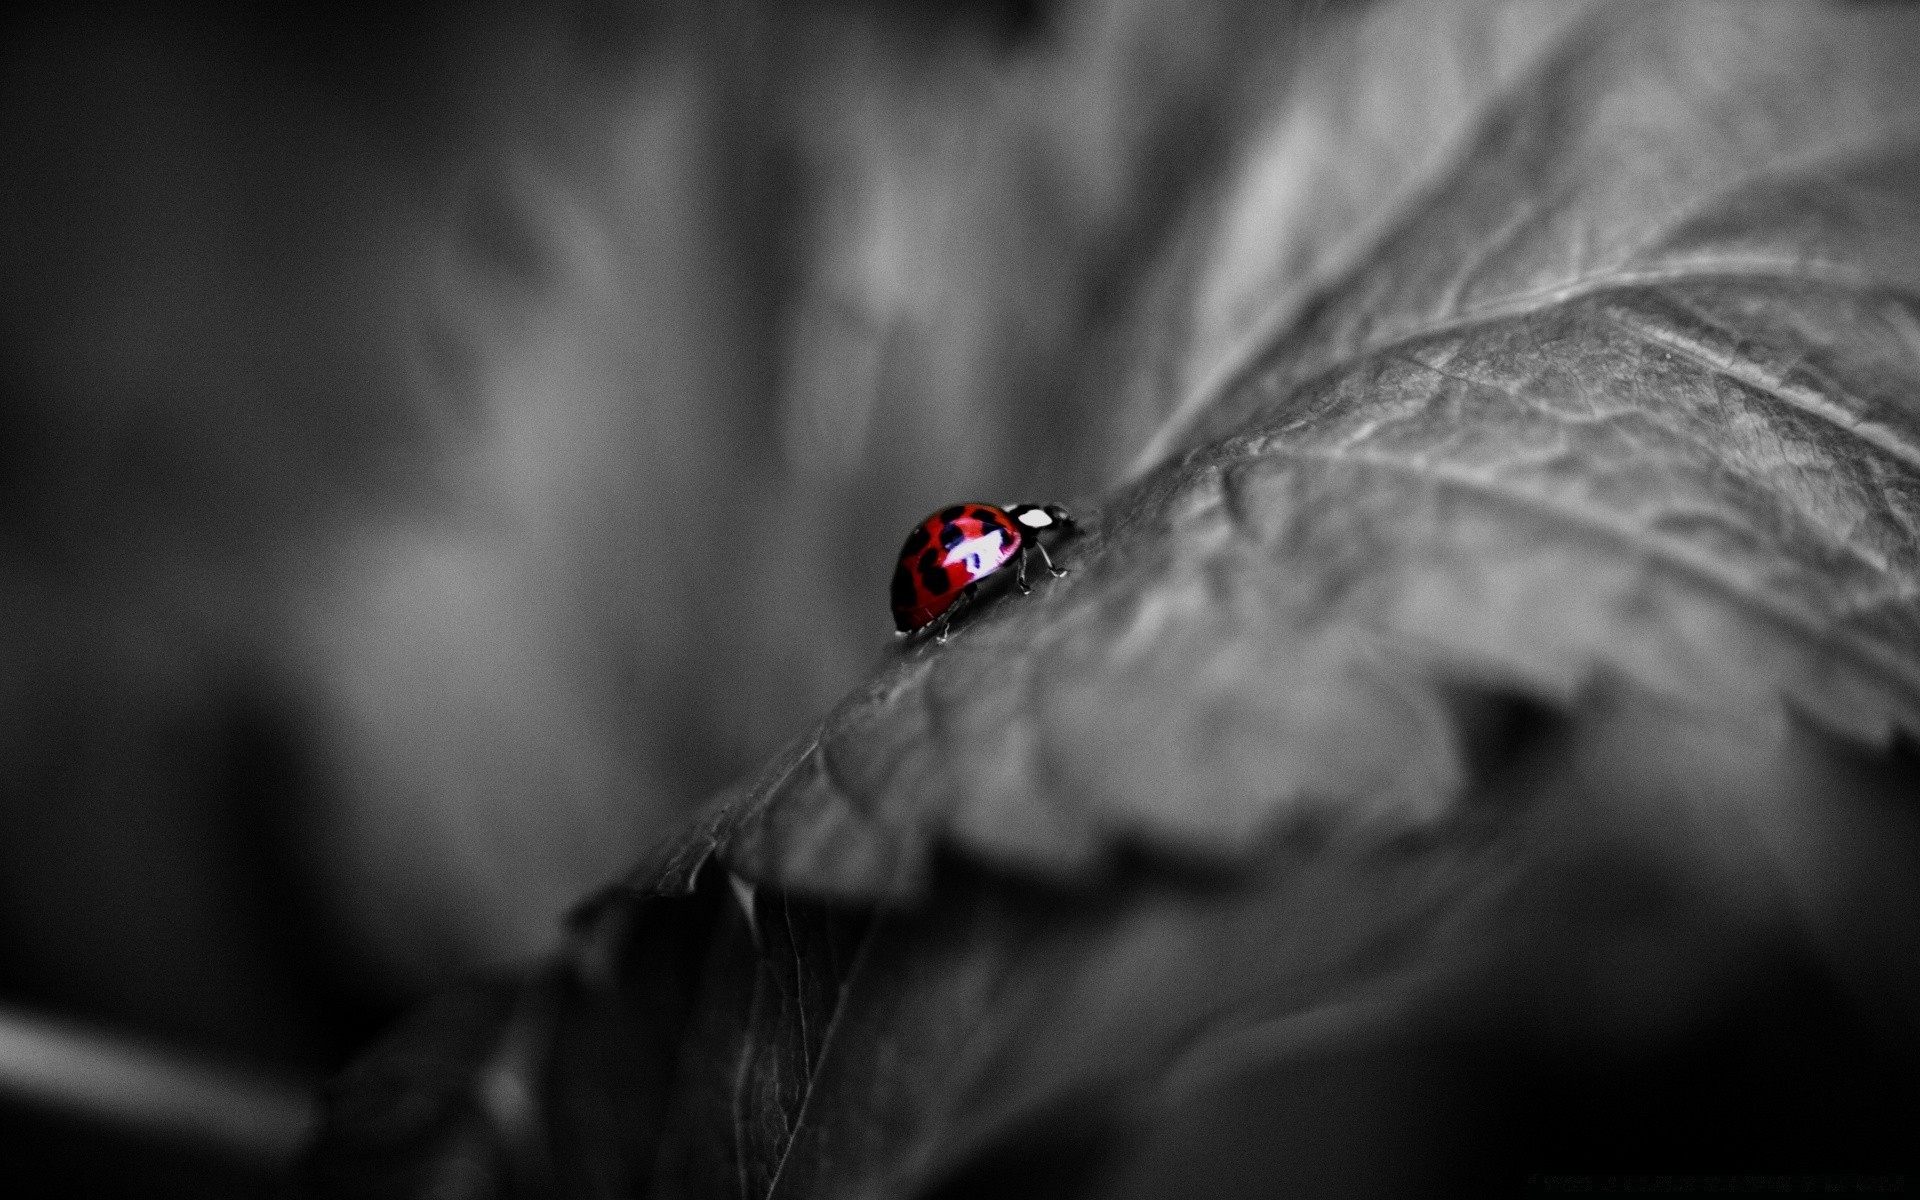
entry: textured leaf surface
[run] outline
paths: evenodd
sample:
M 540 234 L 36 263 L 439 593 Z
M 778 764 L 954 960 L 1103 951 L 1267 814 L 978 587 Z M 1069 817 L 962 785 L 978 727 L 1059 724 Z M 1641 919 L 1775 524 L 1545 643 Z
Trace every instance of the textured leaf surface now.
M 1690 5 L 1604 12 L 1571 26 L 1536 68 L 1490 104 L 1478 136 L 1418 206 L 1225 390 L 1168 436 L 1169 457 L 1110 500 L 1065 559 L 1074 577 L 985 611 L 949 643 L 912 646 L 678 848 L 664 886 L 683 887 L 710 849 L 747 879 L 822 895 L 909 897 L 923 886 L 935 844 L 1046 877 L 1084 877 L 1125 844 L 1205 859 L 1244 856 L 1289 816 L 1315 808 L 1406 827 L 1442 814 L 1462 781 L 1443 681 L 1489 678 L 1541 697 L 1565 698 L 1608 675 L 1765 727 L 1791 706 L 1871 741 L 1920 721 L 1920 90 L 1912 87 L 1920 14 L 1901 9 Z

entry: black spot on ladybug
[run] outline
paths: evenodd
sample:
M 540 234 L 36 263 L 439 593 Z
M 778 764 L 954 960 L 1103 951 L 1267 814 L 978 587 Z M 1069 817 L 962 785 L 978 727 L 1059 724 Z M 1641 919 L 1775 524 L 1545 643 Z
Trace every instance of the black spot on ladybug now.
M 902 557 L 907 558 L 916 555 L 928 544 L 930 537 L 924 524 L 914 527 L 908 536 L 902 550 Z
M 917 598 L 911 571 L 904 560 L 897 567 L 893 575 L 890 587 L 890 598 L 892 607 L 897 611 L 910 609 L 915 606 Z
M 918 564 L 922 585 L 930 596 L 939 596 L 949 590 L 951 582 L 947 570 L 940 563 L 937 551 L 929 547 L 921 557 Z
M 967 505 L 955 505 L 942 510 L 938 515 L 943 522 L 952 522 L 966 513 Z
M 950 522 L 943 524 L 940 532 L 939 540 L 942 547 L 949 550 L 960 542 L 965 539 L 965 533 L 955 524 Z

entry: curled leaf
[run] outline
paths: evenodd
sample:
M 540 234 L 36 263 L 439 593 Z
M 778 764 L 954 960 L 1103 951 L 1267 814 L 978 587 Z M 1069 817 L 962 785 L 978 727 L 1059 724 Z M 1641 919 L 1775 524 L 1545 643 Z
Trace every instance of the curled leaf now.
M 820 895 L 907 898 L 922 890 L 936 845 L 1047 879 L 1087 877 L 1129 845 L 1179 858 L 1244 859 L 1289 818 L 1315 810 L 1406 829 L 1446 813 L 1464 778 L 1447 702 L 1451 680 L 1478 680 L 1561 702 L 1611 676 L 1739 721 L 1777 729 L 1789 708 L 1873 743 L 1920 726 L 1920 91 L 1910 85 L 1920 17 L 1908 11 L 1670 6 L 1577 22 L 1538 67 L 1489 106 L 1479 136 L 1425 201 L 1205 408 L 1170 429 L 1165 459 L 1108 500 L 1063 560 L 1076 574 L 982 614 L 949 644 L 910 647 L 670 854 L 661 886 L 682 888 L 709 850 L 748 879 Z

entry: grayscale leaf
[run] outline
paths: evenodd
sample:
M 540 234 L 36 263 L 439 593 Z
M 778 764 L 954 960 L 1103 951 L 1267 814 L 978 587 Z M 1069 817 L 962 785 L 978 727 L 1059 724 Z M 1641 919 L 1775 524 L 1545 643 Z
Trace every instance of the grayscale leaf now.
M 1594 13 L 1487 109 L 1477 139 L 1363 264 L 1313 302 L 1202 410 L 1176 416 L 1157 464 L 1110 497 L 1063 560 L 1073 577 L 982 613 L 948 643 L 912 645 L 677 847 L 662 886 L 683 887 L 709 850 L 750 880 L 821 896 L 909 898 L 922 890 L 936 845 L 1044 879 L 1096 874 L 1122 846 L 1219 861 L 1245 857 L 1288 820 L 1313 810 L 1402 830 L 1442 817 L 1464 781 L 1448 717 L 1447 681 L 1463 677 L 1562 702 L 1612 676 L 1759 728 L 1778 728 L 1790 709 L 1874 744 L 1920 723 L 1920 93 L 1911 85 L 1920 15 L 1907 10 L 1679 6 Z
M 822 721 L 583 917 L 571 958 L 622 964 L 608 994 L 695 996 L 640 1041 L 678 1047 L 671 1067 L 612 1082 L 586 1039 L 528 1068 L 537 1087 L 621 1093 L 638 1112 L 598 1195 L 801 1197 L 1420 1195 L 1520 1153 L 1594 1154 L 1601 1144 L 1666 1164 L 1703 1145 L 1727 1162 L 1805 1151 L 1866 1163 L 1910 1136 L 1920 1015 L 1920 827 L 1911 739 L 1920 716 L 1920 9 L 1747 3 L 1451 8 L 1513 37 L 1433 39 L 1465 86 L 1428 127 L 1460 133 L 1383 169 L 1364 98 L 1404 106 L 1449 70 L 1354 52 L 1352 73 L 1309 69 L 1249 131 L 1237 177 L 1338 180 L 1344 143 L 1387 194 L 1329 210 L 1278 205 L 1271 257 L 1213 261 L 1206 248 L 1245 248 L 1272 190 L 1226 191 L 1193 219 L 1235 237 L 1183 237 L 1142 319 L 1167 325 L 1189 299 L 1216 324 L 1154 341 L 1133 376 L 1163 383 L 1164 431 L 1057 557 L 1073 574 L 977 607 L 945 642 L 910 642 Z M 702 935 L 634 937 L 700 912 Z M 1337 14 L 1317 34 L 1339 44 L 1357 28 Z M 1293 137 L 1289 119 L 1353 124 Z

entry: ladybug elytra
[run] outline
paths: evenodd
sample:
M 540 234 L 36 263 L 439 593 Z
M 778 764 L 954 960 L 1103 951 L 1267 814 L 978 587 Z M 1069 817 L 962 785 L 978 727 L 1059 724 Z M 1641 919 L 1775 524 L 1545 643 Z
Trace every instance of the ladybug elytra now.
M 1015 565 L 1015 586 L 1026 594 L 1026 562 L 1028 554 L 1037 551 L 1050 574 L 1058 578 L 1068 572 L 1054 566 L 1041 540 L 1042 533 L 1071 533 L 1076 523 L 1060 505 L 1018 504 L 1005 509 L 980 502 L 947 506 L 913 527 L 902 547 L 889 593 L 897 632 L 905 635 L 940 621 L 938 639 L 944 642 L 951 619 L 974 597 L 980 582 L 1011 564 Z

